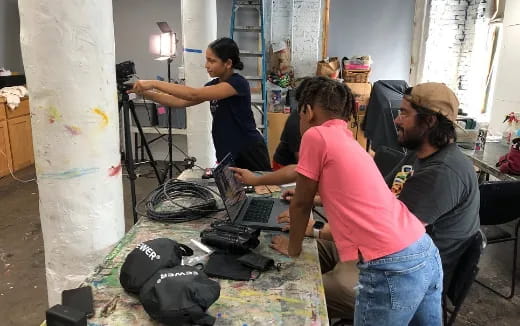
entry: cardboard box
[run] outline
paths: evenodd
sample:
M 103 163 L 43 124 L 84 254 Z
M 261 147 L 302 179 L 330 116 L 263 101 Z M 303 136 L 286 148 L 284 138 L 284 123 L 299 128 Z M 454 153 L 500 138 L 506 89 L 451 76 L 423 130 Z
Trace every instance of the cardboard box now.
M 317 67 L 316 74 L 318 76 L 324 76 L 329 77 L 333 79 L 337 79 L 339 76 L 340 69 L 340 65 L 339 61 L 337 57 L 333 57 L 326 60 L 322 60 L 317 63 Z
M 269 72 L 277 74 L 284 74 L 289 73 L 294 69 L 291 65 L 291 52 L 290 41 L 286 40 L 272 44 L 270 48 L 269 55 Z
M 358 112 L 360 112 L 360 114 L 364 114 L 365 111 L 369 101 L 371 92 L 371 84 L 369 83 L 345 83 L 351 90 L 354 95 L 355 98 L 358 105 Z
M 345 83 L 351 90 L 354 95 L 359 102 L 367 102 L 370 97 L 371 89 L 371 84 L 369 83 Z

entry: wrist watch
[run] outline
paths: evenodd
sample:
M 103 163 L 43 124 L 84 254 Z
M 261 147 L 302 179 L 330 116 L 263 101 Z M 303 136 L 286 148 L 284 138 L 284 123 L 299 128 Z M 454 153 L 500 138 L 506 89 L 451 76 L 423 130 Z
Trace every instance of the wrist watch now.
M 317 239 L 321 238 L 320 237 L 320 234 L 321 230 L 324 226 L 324 222 L 319 221 L 315 221 L 314 225 L 313 226 L 313 237 Z

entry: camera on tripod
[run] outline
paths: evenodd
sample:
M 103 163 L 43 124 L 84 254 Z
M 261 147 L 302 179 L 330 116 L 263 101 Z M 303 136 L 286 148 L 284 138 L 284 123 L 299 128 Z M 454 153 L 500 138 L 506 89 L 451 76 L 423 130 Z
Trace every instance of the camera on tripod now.
M 132 86 L 124 83 L 130 80 L 136 73 L 135 66 L 134 62 L 130 61 L 125 61 L 118 64 L 116 64 L 116 79 L 118 87 L 118 89 L 126 90 L 132 88 Z

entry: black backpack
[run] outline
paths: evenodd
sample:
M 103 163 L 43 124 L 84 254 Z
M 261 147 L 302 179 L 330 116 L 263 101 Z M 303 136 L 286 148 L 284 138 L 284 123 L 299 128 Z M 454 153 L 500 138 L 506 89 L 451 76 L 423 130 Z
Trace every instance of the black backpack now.
M 173 267 L 181 264 L 182 256 L 189 256 L 193 254 L 192 249 L 187 246 L 167 238 L 159 238 L 153 240 L 147 241 L 138 245 L 133 251 L 128 254 L 124 263 L 121 268 L 120 275 L 120 283 L 125 290 L 132 293 L 138 294 L 145 282 L 160 269 L 164 268 Z
M 220 296 L 220 287 L 219 283 L 208 278 L 204 272 L 193 267 L 184 265 L 171 268 L 162 269 L 153 275 L 144 285 L 141 290 L 139 298 L 146 312 L 155 320 L 167 325 L 213 325 L 215 321 L 214 317 L 205 312 Z

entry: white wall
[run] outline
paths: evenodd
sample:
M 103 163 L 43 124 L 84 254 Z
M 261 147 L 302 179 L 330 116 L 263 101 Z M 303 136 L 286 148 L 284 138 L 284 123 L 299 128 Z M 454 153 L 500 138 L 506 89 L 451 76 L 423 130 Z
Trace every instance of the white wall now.
M 374 82 L 378 80 L 391 79 L 408 81 L 409 77 L 414 9 L 415 0 L 400 0 L 396 1 L 380 0 L 331 0 L 328 55 L 340 57 L 358 55 L 371 55 L 374 62 L 372 68 L 370 80 Z
M 512 112 L 520 112 L 520 95 L 518 79 L 520 75 L 520 1 L 516 0 L 507 0 L 504 16 L 503 40 L 499 60 L 497 76 L 495 87 L 495 93 L 493 105 L 491 113 L 490 130 L 498 132 L 502 131 L 506 127 L 502 122 L 506 114 Z
M 1 0 L 0 3 L 0 67 L 4 67 L 12 71 L 23 72 L 23 67 L 20 46 L 19 31 L 20 33 L 19 24 L 20 24 L 18 10 L 17 0 Z

